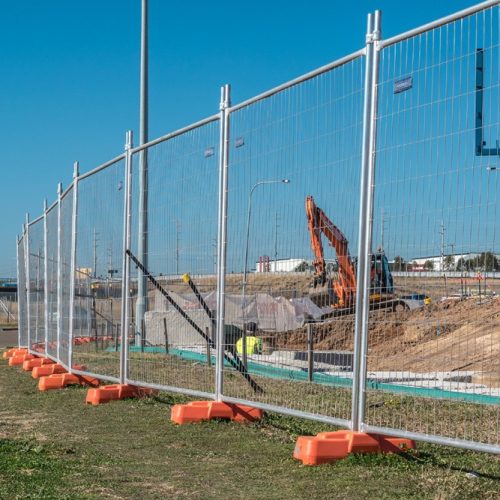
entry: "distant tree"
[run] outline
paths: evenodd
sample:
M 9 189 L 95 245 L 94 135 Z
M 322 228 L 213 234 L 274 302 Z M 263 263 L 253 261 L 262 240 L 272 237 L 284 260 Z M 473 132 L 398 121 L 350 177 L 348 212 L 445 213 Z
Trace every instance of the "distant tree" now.
M 396 256 L 394 259 L 394 271 L 399 272 L 403 271 L 405 268 L 405 260 L 400 256 Z
M 434 269 L 434 262 L 431 260 L 426 260 L 423 266 L 425 270 L 429 270 L 430 271 Z
M 306 261 L 302 261 L 299 265 L 298 264 L 294 270 L 296 272 L 306 272 L 309 268 L 309 266 L 307 262 Z
M 447 255 L 444 259 L 444 263 L 443 261 L 445 271 L 446 270 L 454 270 L 455 266 L 455 257 L 451 255 Z
M 482 252 L 481 254 L 476 256 L 469 259 L 460 258 L 457 264 L 457 269 L 461 271 L 479 271 L 488 272 L 500 270 L 500 262 L 492 252 Z

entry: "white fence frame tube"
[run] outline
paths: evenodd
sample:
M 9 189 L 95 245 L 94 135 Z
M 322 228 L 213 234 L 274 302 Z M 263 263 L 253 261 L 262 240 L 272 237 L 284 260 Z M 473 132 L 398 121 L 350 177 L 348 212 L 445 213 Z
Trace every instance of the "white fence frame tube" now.
M 128 131 L 126 135 L 125 154 L 125 179 L 123 221 L 123 242 L 122 265 L 122 289 L 121 312 L 121 336 L 120 359 L 120 383 L 123 384 L 127 383 L 128 375 L 128 340 L 129 304 L 130 264 L 130 260 L 125 252 L 130 248 L 131 238 L 131 205 L 132 161 L 132 154 L 133 140 L 132 131 Z
M 380 55 L 377 45 L 381 37 L 381 31 L 382 13 L 378 9 L 374 14 L 373 44 L 374 48 L 370 96 L 371 100 L 370 105 L 368 168 L 366 175 L 368 181 L 365 186 L 366 192 L 364 223 L 365 225 L 364 256 L 367 260 L 361 278 L 363 282 L 361 289 L 364 295 L 362 305 L 361 337 L 359 359 L 359 383 L 358 420 L 356 424 L 359 430 L 362 426 L 365 416 L 366 390 L 369 316 L 370 306 L 369 302 L 371 279 L 371 266 L 373 222 L 374 188 L 376 161 L 376 137 L 377 133 L 378 87 Z
M 76 273 L 76 259 L 77 237 L 77 226 L 78 206 L 79 162 L 74 162 L 73 181 L 73 194 L 72 217 L 71 242 L 70 273 L 69 321 L 68 367 L 71 373 L 73 363 L 73 340 L 75 299 Z
M 62 327 L 62 250 L 61 246 L 62 242 L 61 233 L 62 227 L 61 212 L 62 184 L 59 182 L 57 192 L 57 214 L 58 218 L 57 241 L 57 317 L 57 331 L 56 340 L 57 344 L 56 349 L 56 357 L 58 362 L 61 362 L 60 349 L 60 343 Z
M 16 236 L 16 266 L 17 288 L 17 293 L 18 315 L 18 347 L 21 347 L 20 343 L 21 337 L 21 317 L 19 303 L 20 303 L 19 298 L 21 292 L 20 287 L 20 274 L 19 269 L 20 271 L 19 264 L 20 266 L 19 259 L 19 248 L 20 240 L 19 236 Z M 24 240 L 23 243 L 24 245 Z
M 48 207 L 47 198 L 44 201 L 44 266 L 44 325 L 45 329 L 44 342 L 44 352 L 46 356 L 48 352 L 48 332 L 49 328 L 48 305 L 48 292 L 47 288 L 48 282 L 48 242 L 47 213 Z
M 370 276 L 370 243 L 368 239 L 369 234 L 368 209 L 370 185 L 370 177 L 369 173 L 371 160 L 370 155 L 372 108 L 373 78 L 373 72 L 375 52 L 374 41 L 374 15 L 370 13 L 367 20 L 364 103 L 361 176 L 360 197 L 359 228 L 357 275 L 354 350 L 351 421 L 351 427 L 353 431 L 359 431 L 361 424 L 359 410 L 362 387 L 365 383 L 361 379 L 361 348 L 363 340 L 363 332 L 364 310 L 369 308 L 369 280 L 367 290 L 364 277 L 368 274 L 368 281 Z
M 24 260 L 25 270 L 25 282 L 26 298 L 25 302 L 26 306 L 26 330 L 27 346 L 28 350 L 31 349 L 30 341 L 31 337 L 31 327 L 30 323 L 31 319 L 30 308 L 30 292 L 29 294 L 30 286 L 29 259 L 30 244 L 29 243 L 29 215 L 30 214 L 26 213 L 25 234 L 24 240 L 25 250 Z
M 225 331 L 224 327 L 225 321 L 225 285 L 226 263 L 227 231 L 228 175 L 229 149 L 229 114 L 228 109 L 230 105 L 230 86 L 227 84 L 221 88 L 220 119 L 219 170 L 218 240 L 217 243 L 218 247 L 217 270 L 217 313 L 216 336 L 217 340 L 216 351 L 215 396 L 217 401 L 221 401 L 223 393 L 223 382 Z

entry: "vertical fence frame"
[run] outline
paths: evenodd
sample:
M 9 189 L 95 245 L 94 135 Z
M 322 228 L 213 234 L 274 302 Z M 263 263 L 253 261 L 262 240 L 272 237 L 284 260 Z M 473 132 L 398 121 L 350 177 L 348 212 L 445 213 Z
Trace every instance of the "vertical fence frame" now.
M 73 362 L 73 348 L 74 326 L 75 296 L 76 264 L 77 227 L 78 207 L 78 189 L 79 167 L 79 162 L 74 162 L 73 181 L 73 196 L 72 217 L 71 240 L 70 273 L 70 286 L 69 309 L 69 333 L 68 356 L 68 368 L 70 372 L 72 372 Z
M 122 276 L 122 297 L 121 320 L 121 336 L 120 359 L 120 384 L 126 384 L 128 379 L 128 356 L 129 352 L 128 345 L 129 315 L 130 294 L 129 290 L 130 284 L 130 260 L 126 252 L 130 248 L 131 238 L 131 206 L 132 156 L 133 138 L 132 131 L 128 131 L 126 135 L 125 152 L 125 178 L 124 201 L 123 228 Z
M 44 281 L 44 320 L 45 328 L 44 351 L 45 355 L 49 354 L 48 353 L 48 339 L 49 325 L 48 290 L 48 240 L 47 236 L 48 232 L 47 225 L 47 213 L 48 207 L 47 198 L 44 201 L 44 212 L 43 216 L 44 224 Z
M 26 213 L 25 232 L 25 241 L 24 239 L 25 249 L 24 258 L 25 260 L 24 264 L 25 268 L 26 298 L 26 316 L 27 340 L 27 348 L 31 350 L 31 326 L 30 295 L 29 291 L 30 285 L 29 258 L 30 247 L 29 238 L 29 226 L 30 218 L 28 213 Z
M 63 191 L 61 182 L 60 184 L 59 182 L 57 190 L 57 216 L 58 220 L 57 239 L 57 337 L 56 335 L 57 341 L 56 358 L 59 363 L 61 362 L 60 347 L 62 327 L 62 240 L 61 235 L 62 229 L 61 206 L 62 191 Z
M 224 329 L 225 327 L 225 289 L 226 267 L 227 227 L 228 177 L 229 153 L 229 121 L 230 119 L 228 109 L 230 105 L 230 86 L 227 84 L 221 88 L 220 117 L 219 123 L 220 129 L 219 184 L 219 203 L 218 236 L 217 269 L 217 292 L 216 361 L 215 397 L 217 401 L 221 401 L 223 394 L 224 347 L 225 339 Z

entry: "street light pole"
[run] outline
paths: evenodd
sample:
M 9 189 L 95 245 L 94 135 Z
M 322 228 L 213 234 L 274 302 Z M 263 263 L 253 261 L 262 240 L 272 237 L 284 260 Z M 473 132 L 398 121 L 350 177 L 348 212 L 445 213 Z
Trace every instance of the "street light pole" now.
M 249 237 L 250 226 L 251 212 L 251 208 L 252 196 L 254 191 L 258 186 L 266 184 L 271 184 L 280 183 L 287 184 L 291 181 L 288 179 L 283 179 L 279 180 L 263 180 L 258 182 L 254 184 L 250 191 L 249 196 L 247 217 L 246 232 L 245 256 L 244 267 L 244 271 L 242 291 L 243 299 L 245 296 L 245 292 L 247 283 L 248 261 Z
M 139 145 L 147 144 L 148 138 L 148 0 L 142 0 L 141 9 L 141 50 L 140 73 L 140 122 Z M 139 206 L 138 235 L 138 258 L 145 268 L 148 269 L 148 165 L 147 150 L 143 149 L 140 153 L 139 174 Z M 144 315 L 147 309 L 147 278 L 139 268 L 137 272 L 138 290 L 136 309 L 136 345 L 142 345 L 142 338 L 144 334 L 142 330 Z

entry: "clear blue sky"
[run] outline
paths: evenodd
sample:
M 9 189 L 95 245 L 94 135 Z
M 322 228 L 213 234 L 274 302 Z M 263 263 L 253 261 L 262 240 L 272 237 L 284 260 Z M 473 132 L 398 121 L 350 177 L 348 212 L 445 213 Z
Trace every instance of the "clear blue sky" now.
M 27 211 L 35 218 L 42 212 L 43 199 L 55 200 L 57 182 L 70 183 L 73 161 L 79 160 L 83 172 L 122 152 L 126 129 L 138 130 L 140 0 L 88 0 L 84 2 L 48 0 L 12 1 L 0 0 L 0 44 L 2 48 L 0 71 L 0 132 L 2 151 L 0 158 L 1 185 L 0 210 L 2 237 L 0 248 L 0 277 L 15 275 L 15 240 Z M 402 2 L 393 0 L 323 1 L 225 2 L 150 0 L 150 138 L 155 137 L 217 112 L 221 84 L 231 83 L 235 103 L 363 47 L 367 13 L 377 8 L 383 10 L 383 33 L 388 37 L 471 5 L 472 0 Z

